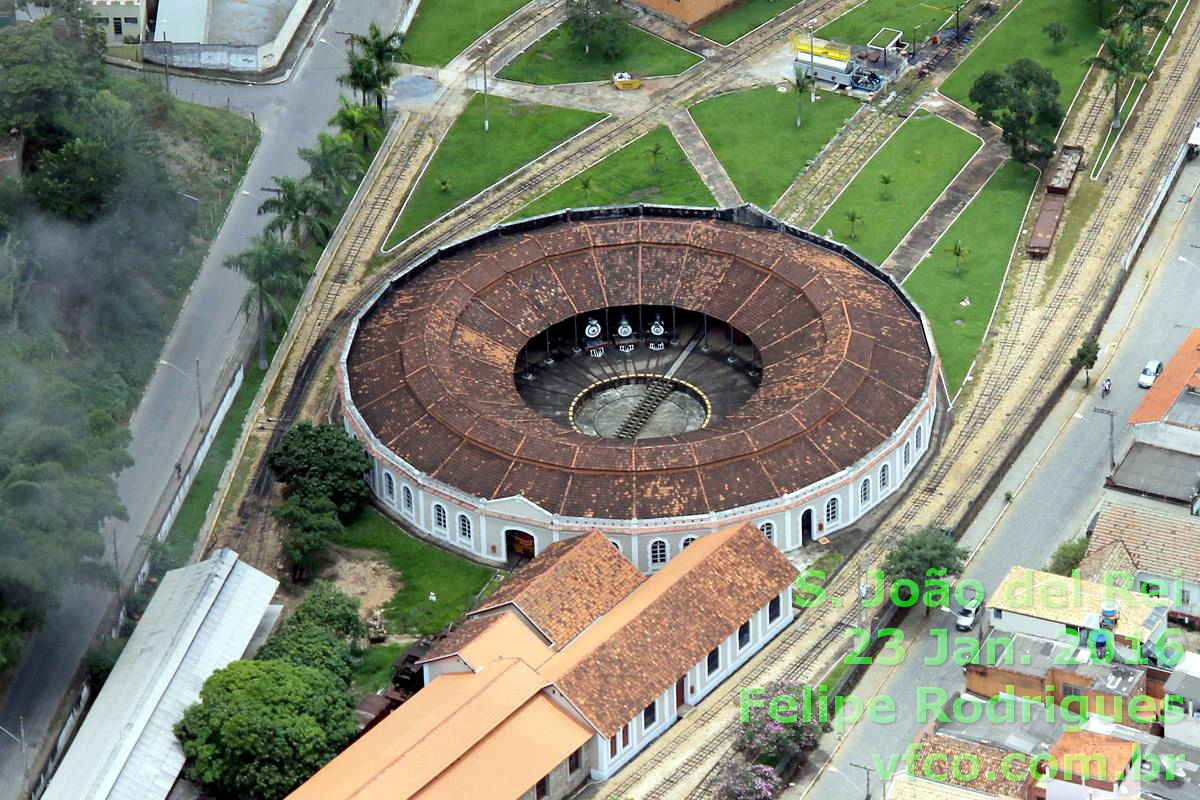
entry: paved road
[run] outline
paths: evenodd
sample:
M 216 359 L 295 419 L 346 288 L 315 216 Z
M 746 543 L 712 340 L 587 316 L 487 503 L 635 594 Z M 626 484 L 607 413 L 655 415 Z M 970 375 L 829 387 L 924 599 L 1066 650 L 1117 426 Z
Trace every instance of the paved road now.
M 174 480 L 173 465 L 179 460 L 198 422 L 195 370 L 199 358 L 200 383 L 206 412 L 216 400 L 218 375 L 231 358 L 245 322 L 238 311 L 246 288 L 243 279 L 221 266 L 226 257 L 240 251 L 265 222 L 255 211 L 272 176 L 304 174 L 296 149 L 311 145 L 337 107 L 337 96 L 344 90 L 335 83 L 344 63 L 344 38 L 333 31 L 365 32 L 370 20 L 393 25 L 398 5 L 380 0 L 337 0 L 327 22 L 315 31 L 311 45 L 301 56 L 289 80 L 271 87 L 217 83 L 172 76 L 171 91 L 183 99 L 223 107 L 228 101 L 232 107 L 254 115 L 263 136 L 241 188 L 160 357 L 171 366 L 159 366 L 131 422 L 134 465 L 119 475 L 118 488 L 131 520 L 116 527 L 117 555 L 123 570 L 163 491 Z M 0 706 L 0 725 L 16 734 L 23 716 L 30 761 L 43 742 L 49 724 L 111 596 L 91 588 L 71 588 L 30 645 Z M 0 733 L 0 800 L 20 797 L 22 766 L 20 746 Z
M 1109 466 L 1108 417 L 1092 412 L 1097 405 L 1115 410 L 1118 440 L 1123 422 L 1145 394 L 1135 384 L 1140 367 L 1150 358 L 1169 359 L 1192 327 L 1200 326 L 1200 311 L 1195 302 L 1200 269 L 1178 261 L 1181 255 L 1200 265 L 1200 203 L 1184 201 L 1200 184 L 1200 163 L 1191 163 L 1184 170 L 1099 342 L 1104 350 L 1090 390 L 1082 392 L 1082 382 L 1063 399 L 1010 470 L 1009 477 L 963 538 L 964 547 L 976 550 L 964 573 L 991 591 L 1014 564 L 1042 568 L 1060 542 L 1079 534 L 1101 497 L 1102 482 Z M 881 797 L 879 765 L 887 767 L 893 755 L 901 754 L 929 720 L 917 718 L 917 688 L 938 687 L 950 694 L 963 688 L 962 670 L 958 665 L 930 666 L 923 661 L 937 650 L 928 628 L 953 630 L 953 620 L 945 612 L 933 612 L 929 618 L 913 613 L 902 627 L 908 651 L 898 666 L 870 666 L 854 694 L 864 698 L 876 693 L 890 696 L 896 703 L 896 721 L 887 724 L 862 721 L 848 730 L 839 745 L 836 734 L 824 738 L 822 751 L 836 750 L 831 769 L 826 769 L 809 791 L 801 783 L 783 796 L 792 799 L 803 796 L 825 800 L 858 800 L 864 796 L 866 774 L 857 764 L 871 768 L 872 796 Z M 1101 402 L 1096 384 L 1106 374 L 1113 378 L 1113 393 Z M 1005 490 L 1014 492 L 1014 501 L 1005 509 L 1002 497 Z M 813 761 L 821 763 L 827 756 L 818 753 Z

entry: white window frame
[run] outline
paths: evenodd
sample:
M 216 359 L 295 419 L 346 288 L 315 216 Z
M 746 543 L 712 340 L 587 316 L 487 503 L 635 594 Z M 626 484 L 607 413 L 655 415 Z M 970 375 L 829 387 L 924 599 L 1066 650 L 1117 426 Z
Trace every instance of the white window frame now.
M 696 541 L 697 537 L 692 536 L 688 536 L 681 539 L 679 550 L 681 552 L 687 548 L 688 546 Z
M 460 541 L 473 541 L 473 526 L 470 518 L 466 514 L 458 513 L 456 523 L 456 530 L 457 536 Z
M 840 507 L 839 498 L 835 496 L 829 498 L 825 504 L 824 513 L 825 523 L 828 525 L 838 522 L 840 517 Z
M 915 449 L 918 453 L 921 451 L 923 444 L 923 430 L 922 426 L 918 425 L 915 432 Z
M 448 515 L 444 506 L 439 503 L 435 503 L 433 507 L 433 521 L 435 529 L 445 532 L 448 528 Z
M 757 526 L 767 540 L 773 543 L 775 542 L 775 524 L 771 521 L 765 521 Z
M 890 472 L 890 468 L 888 462 L 881 465 L 879 473 L 879 486 L 881 494 L 889 486 Z
M 394 506 L 396 497 L 395 486 L 395 481 L 391 473 L 385 470 L 383 474 L 384 490 L 385 498 L 389 500 Z
M 910 443 L 906 441 L 903 446 L 903 465 L 904 469 L 908 469 L 911 463 L 911 450 Z
M 401 484 L 401 507 L 404 512 L 411 516 L 413 514 L 415 505 L 413 492 L 409 486 Z
M 860 484 L 859 491 L 860 504 L 865 506 L 871 502 L 871 479 L 869 476 L 862 479 Z
M 648 549 L 650 569 L 653 571 L 659 569 L 666 564 L 669 559 L 669 545 L 665 539 L 657 538 L 649 543 Z M 661 559 L 656 558 L 655 551 L 656 545 L 661 545 Z

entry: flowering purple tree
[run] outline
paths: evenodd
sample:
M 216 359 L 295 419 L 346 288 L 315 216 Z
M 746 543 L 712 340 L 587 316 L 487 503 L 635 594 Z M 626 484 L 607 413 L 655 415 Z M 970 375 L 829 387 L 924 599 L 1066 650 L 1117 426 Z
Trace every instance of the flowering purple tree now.
M 716 800 L 772 800 L 781 787 L 781 781 L 771 767 L 759 764 L 746 764 L 739 760 L 730 760 L 723 768 L 715 796 Z
M 762 701 L 761 707 L 752 708 L 740 722 L 734 748 L 751 761 L 776 764 L 796 755 L 804 758 L 817 747 L 822 733 L 830 729 L 829 724 L 806 718 L 803 710 L 804 684 L 795 681 L 781 680 L 768 684 L 756 699 Z M 772 702 L 777 698 L 793 698 L 783 706 L 783 713 L 771 713 Z

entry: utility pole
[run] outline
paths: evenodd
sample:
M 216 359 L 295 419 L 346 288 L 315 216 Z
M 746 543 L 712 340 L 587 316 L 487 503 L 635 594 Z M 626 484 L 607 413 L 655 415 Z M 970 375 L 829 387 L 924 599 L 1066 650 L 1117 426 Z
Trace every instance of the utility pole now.
M 956 21 L 955 26 L 955 48 L 961 50 L 960 32 L 960 11 L 966 4 L 966 2 L 961 2 L 956 5 L 955 12 Z
M 161 31 L 163 40 L 167 47 L 167 53 L 164 62 L 165 87 L 167 92 L 170 93 L 170 77 L 169 66 L 172 54 L 171 42 L 166 38 L 165 25 L 161 25 Z
M 118 582 L 118 595 L 120 591 L 120 572 L 118 560 L 116 528 L 114 523 L 110 523 L 110 527 L 113 550 L 114 569 L 116 573 Z
M 1092 412 L 1107 415 L 1109 419 L 1109 438 L 1110 460 L 1110 470 L 1115 469 L 1115 453 L 1114 430 L 1114 419 L 1117 413 L 1113 410 L 1094 407 Z
M 815 69 L 814 36 L 814 29 L 815 19 L 809 21 L 807 24 L 809 34 L 810 52 L 810 73 L 809 77 L 810 93 L 810 102 L 816 102 L 815 87 L 816 76 Z
M 863 769 L 866 775 L 866 800 L 871 800 L 871 768 L 851 761 L 850 766 L 851 766 Z
M 202 423 L 203 419 L 203 405 L 201 388 L 200 367 L 200 361 L 199 357 L 196 357 L 195 362 L 196 382 L 198 409 L 198 424 Z
M 483 45 L 484 54 L 483 61 L 483 83 L 484 105 L 484 132 L 489 131 L 489 107 L 488 84 L 488 62 L 490 54 L 490 49 L 492 42 L 491 38 L 485 38 Z
M 28 781 L 28 770 L 27 747 L 25 739 L 23 720 L 23 716 L 19 716 L 19 737 L 1 726 L 0 731 L 19 744 L 21 748 L 24 778 Z

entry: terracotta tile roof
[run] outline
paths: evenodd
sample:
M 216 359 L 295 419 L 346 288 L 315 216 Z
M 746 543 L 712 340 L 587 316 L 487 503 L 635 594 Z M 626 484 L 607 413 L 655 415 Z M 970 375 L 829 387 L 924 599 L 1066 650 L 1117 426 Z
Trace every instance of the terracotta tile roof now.
M 420 663 L 425 663 L 456 654 L 472 669 L 477 670 L 496 660 L 506 658 L 518 658 L 535 669 L 553 653 L 542 638 L 521 616 L 514 613 L 495 612 L 490 615 L 470 618 L 434 647 Z
M 1102 602 L 1114 597 L 1114 589 L 1095 582 L 1040 571 L 1020 566 L 1013 566 L 992 594 L 989 603 L 992 608 L 1075 626 L 1084 626 L 1090 614 L 1099 614 Z M 1118 636 L 1145 640 L 1147 634 L 1144 626 L 1163 614 L 1159 609 L 1169 605 L 1169 601 L 1136 592 L 1129 592 L 1122 596 L 1126 601 L 1121 606 L 1115 632 Z
M 1163 420 L 1183 390 L 1188 387 L 1192 387 L 1193 391 L 1200 391 L 1200 328 L 1190 332 L 1174 355 L 1164 366 L 1164 370 L 1147 392 L 1128 420 L 1129 425 Z
M 703 536 L 664 566 L 541 668 L 544 677 L 555 683 L 602 735 L 611 736 L 758 610 L 794 581 L 799 572 L 753 525 L 747 524 Z
M 1172 578 L 1178 569 L 1184 579 L 1200 583 L 1200 517 L 1192 516 L 1184 509 L 1128 503 L 1107 502 L 1102 505 L 1094 525 L 1086 561 L 1116 544 L 1121 544 L 1133 566 L 1148 573 Z
M 885 794 L 885 800 L 982 800 L 993 797 L 992 795 L 937 781 L 900 774 L 891 781 Z
M 705 514 L 777 498 L 842 471 L 881 443 L 906 420 L 936 378 L 935 360 L 920 316 L 886 275 L 848 259 L 820 241 L 758 224 L 740 224 L 711 215 L 666 216 L 664 210 L 603 211 L 603 218 L 495 230 L 422 263 L 394 281 L 359 320 L 343 364 L 348 402 L 383 446 L 415 468 L 471 496 L 493 499 L 519 494 L 552 514 L 575 517 L 646 519 Z M 653 440 L 603 440 L 566 430 L 527 406 L 512 380 L 518 354 L 532 336 L 577 313 L 624 303 L 680 307 L 724 317 L 754 341 L 762 357 L 762 380 L 755 394 L 735 413 L 705 429 Z
M 1065 774 L 1069 771 L 1074 778 L 1087 778 L 1117 782 L 1121 780 L 1137 746 L 1136 742 L 1087 731 L 1066 731 L 1051 749 L 1050 754 L 1054 757 L 1060 779 L 1071 780 Z
M 1025 797 L 1025 782 L 1010 780 L 1003 769 L 1002 761 L 1011 751 L 997 747 L 963 740 L 940 734 L 930 734 L 922 738 L 915 756 L 913 772 L 925 776 L 927 767 L 929 772 L 944 777 L 938 780 L 943 783 L 984 793 L 992 796 L 1019 798 Z M 959 755 L 967 757 L 971 766 L 970 770 L 963 770 L 958 774 L 970 774 L 978 765 L 978 773 L 973 779 L 958 778 L 950 766 Z M 926 765 L 926 760 L 935 755 L 943 756 Z
M 1110 541 L 1098 547 L 1094 537 L 1085 556 L 1078 566 L 1082 579 L 1104 584 L 1108 582 L 1105 577 L 1116 572 L 1128 575 L 1132 578 L 1136 572 L 1136 565 L 1122 541 Z
M 560 649 L 596 619 L 607 612 L 646 578 L 627 561 L 605 537 L 594 530 L 581 536 L 553 543 L 529 563 L 518 570 L 471 615 L 476 616 L 512 604 L 546 635 L 555 649 Z

